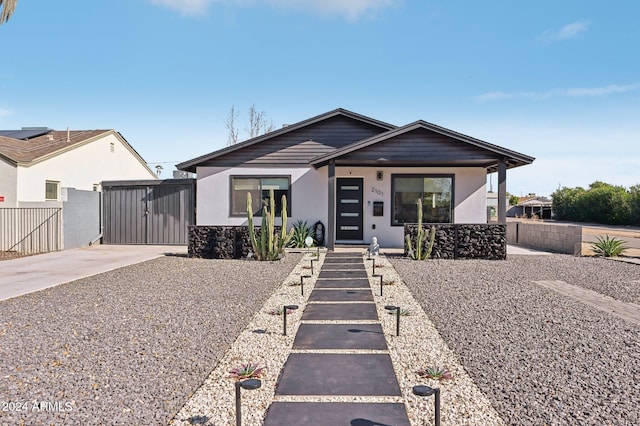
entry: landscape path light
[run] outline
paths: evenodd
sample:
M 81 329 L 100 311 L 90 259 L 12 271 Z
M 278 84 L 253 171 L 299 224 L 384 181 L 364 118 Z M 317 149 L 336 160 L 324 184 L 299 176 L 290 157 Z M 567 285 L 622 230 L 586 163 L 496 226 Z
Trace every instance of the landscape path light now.
M 401 310 L 400 306 L 387 305 L 386 307 L 385 305 L 385 309 L 391 311 L 395 310 L 396 312 L 396 336 L 400 336 L 400 314 Z
M 440 388 L 432 388 L 428 386 L 424 385 L 418 385 L 413 387 L 413 393 L 418 396 L 428 396 L 435 395 L 434 408 L 434 422 L 435 426 L 440 426 Z
M 313 265 L 315 260 L 313 259 L 310 260 L 311 268 L 311 273 L 313 276 L 314 272 L 314 268 Z
M 283 309 L 283 335 L 287 336 L 287 310 L 296 310 L 298 309 L 298 305 L 285 305 Z
M 311 276 L 309 275 L 301 275 L 301 295 L 304 295 L 304 278 L 311 278 Z
M 250 379 L 242 381 L 237 381 L 235 384 L 236 411 L 236 426 L 241 426 L 241 403 L 240 388 L 248 390 L 253 390 L 257 389 L 261 387 L 261 381 L 258 379 Z
M 379 277 L 380 279 L 380 296 L 383 296 L 383 275 L 381 274 L 379 275 L 371 275 L 374 277 Z

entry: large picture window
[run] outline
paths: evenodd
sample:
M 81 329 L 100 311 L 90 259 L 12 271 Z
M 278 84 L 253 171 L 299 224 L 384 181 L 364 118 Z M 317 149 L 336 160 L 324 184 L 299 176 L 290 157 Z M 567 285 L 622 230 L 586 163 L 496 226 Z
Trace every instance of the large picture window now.
M 402 225 L 406 223 L 417 223 L 417 200 L 421 198 L 423 207 L 423 223 L 452 223 L 453 175 L 392 175 L 392 225 Z
M 252 207 L 254 215 L 261 216 L 263 208 L 263 199 L 267 204 L 269 201 L 269 190 L 273 188 L 274 192 L 276 215 L 281 216 L 282 205 L 281 203 L 282 195 L 285 195 L 287 200 L 287 214 L 291 217 L 291 201 L 290 180 L 290 176 L 257 177 L 255 176 L 231 176 L 231 216 L 246 216 L 247 208 L 246 197 L 247 199 L 247 193 L 251 193 L 252 199 Z

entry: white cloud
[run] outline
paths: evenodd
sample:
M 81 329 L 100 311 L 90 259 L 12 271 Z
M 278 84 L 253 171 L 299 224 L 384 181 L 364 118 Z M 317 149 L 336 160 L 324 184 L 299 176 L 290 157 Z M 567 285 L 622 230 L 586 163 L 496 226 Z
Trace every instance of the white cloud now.
M 208 5 L 217 0 L 149 0 L 154 4 L 165 6 L 178 11 L 183 15 L 191 16 L 194 15 L 199 15 L 204 13 Z
M 546 43 L 551 43 L 571 39 L 577 38 L 579 35 L 587 30 L 590 24 L 589 22 L 583 21 L 577 21 L 566 25 L 558 30 L 547 30 L 538 38 L 542 41 Z
M 635 91 L 640 89 L 640 83 L 624 85 L 609 85 L 600 87 L 586 88 L 555 89 L 544 92 L 490 92 L 473 97 L 474 100 L 481 103 L 513 99 L 544 100 L 556 97 L 592 97 L 605 96 L 620 93 L 625 93 Z
M 0 118 L 6 117 L 12 115 L 13 113 L 13 111 L 6 109 L 0 108 Z
M 183 15 L 190 16 L 203 14 L 209 4 L 216 2 L 221 2 L 234 5 L 242 5 L 255 4 L 263 2 L 276 7 L 296 9 L 322 15 L 334 15 L 343 16 L 350 20 L 355 20 L 364 14 L 370 12 L 398 3 L 399 0 L 149 0 L 154 4 L 160 5 L 171 8 L 178 11 Z
M 304 10 L 323 15 L 335 15 L 344 16 L 351 20 L 355 20 L 365 13 L 396 4 L 398 0 L 268 0 L 269 3 L 283 7 L 289 7 Z

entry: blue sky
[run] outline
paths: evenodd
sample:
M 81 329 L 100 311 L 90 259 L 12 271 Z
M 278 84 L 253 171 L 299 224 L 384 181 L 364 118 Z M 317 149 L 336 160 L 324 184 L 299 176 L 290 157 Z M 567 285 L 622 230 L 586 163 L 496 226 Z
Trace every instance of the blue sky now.
M 398 125 L 422 119 L 537 158 L 534 164 L 509 171 L 507 189 L 510 193 L 548 195 L 560 186 L 587 186 L 595 180 L 626 186 L 640 184 L 640 24 L 640 2 L 633 0 L 607 2 L 587 0 L 490 1 L 330 0 L 126 0 L 71 2 L 20 0 L 14 15 L 0 29 L 0 129 L 45 126 L 56 129 L 116 128 L 152 166 L 162 163 L 167 175 L 175 164 L 226 146 L 227 134 L 224 122 L 232 105 L 242 112 L 239 121 L 242 134 L 247 109 L 254 103 L 278 127 L 341 107 Z

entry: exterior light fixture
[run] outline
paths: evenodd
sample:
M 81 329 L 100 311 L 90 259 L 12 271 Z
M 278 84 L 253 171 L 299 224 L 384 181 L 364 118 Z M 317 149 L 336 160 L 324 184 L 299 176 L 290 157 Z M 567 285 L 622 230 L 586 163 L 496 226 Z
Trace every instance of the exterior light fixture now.
M 236 414 L 236 426 L 241 426 L 241 403 L 240 388 L 248 390 L 253 390 L 257 389 L 261 387 L 261 381 L 258 379 L 247 379 L 249 380 L 239 381 L 235 382 Z
M 311 276 L 309 275 L 301 275 L 301 295 L 304 295 L 304 278 L 311 278 Z
M 296 310 L 298 309 L 298 305 L 285 305 L 283 311 L 283 335 L 287 336 L 287 310 Z
M 424 385 L 418 385 L 413 387 L 413 393 L 418 396 L 428 396 L 435 395 L 434 407 L 435 415 L 434 413 L 435 418 L 434 422 L 435 426 L 440 426 L 440 388 L 432 388 L 428 386 Z
M 379 275 L 373 275 L 373 277 L 379 277 L 380 279 L 380 296 L 383 296 L 383 275 L 381 274 Z
M 313 263 L 314 263 L 314 259 L 312 259 L 310 260 L 311 268 L 311 273 L 313 276 L 314 272 Z
M 373 269 L 373 273 L 374 277 L 376 275 L 375 270 L 375 258 L 372 259 L 373 261 L 372 265 Z
M 396 336 L 400 336 L 400 313 L 401 309 L 400 306 L 387 305 L 386 307 L 385 305 L 385 309 L 391 311 L 395 310 L 396 312 Z

